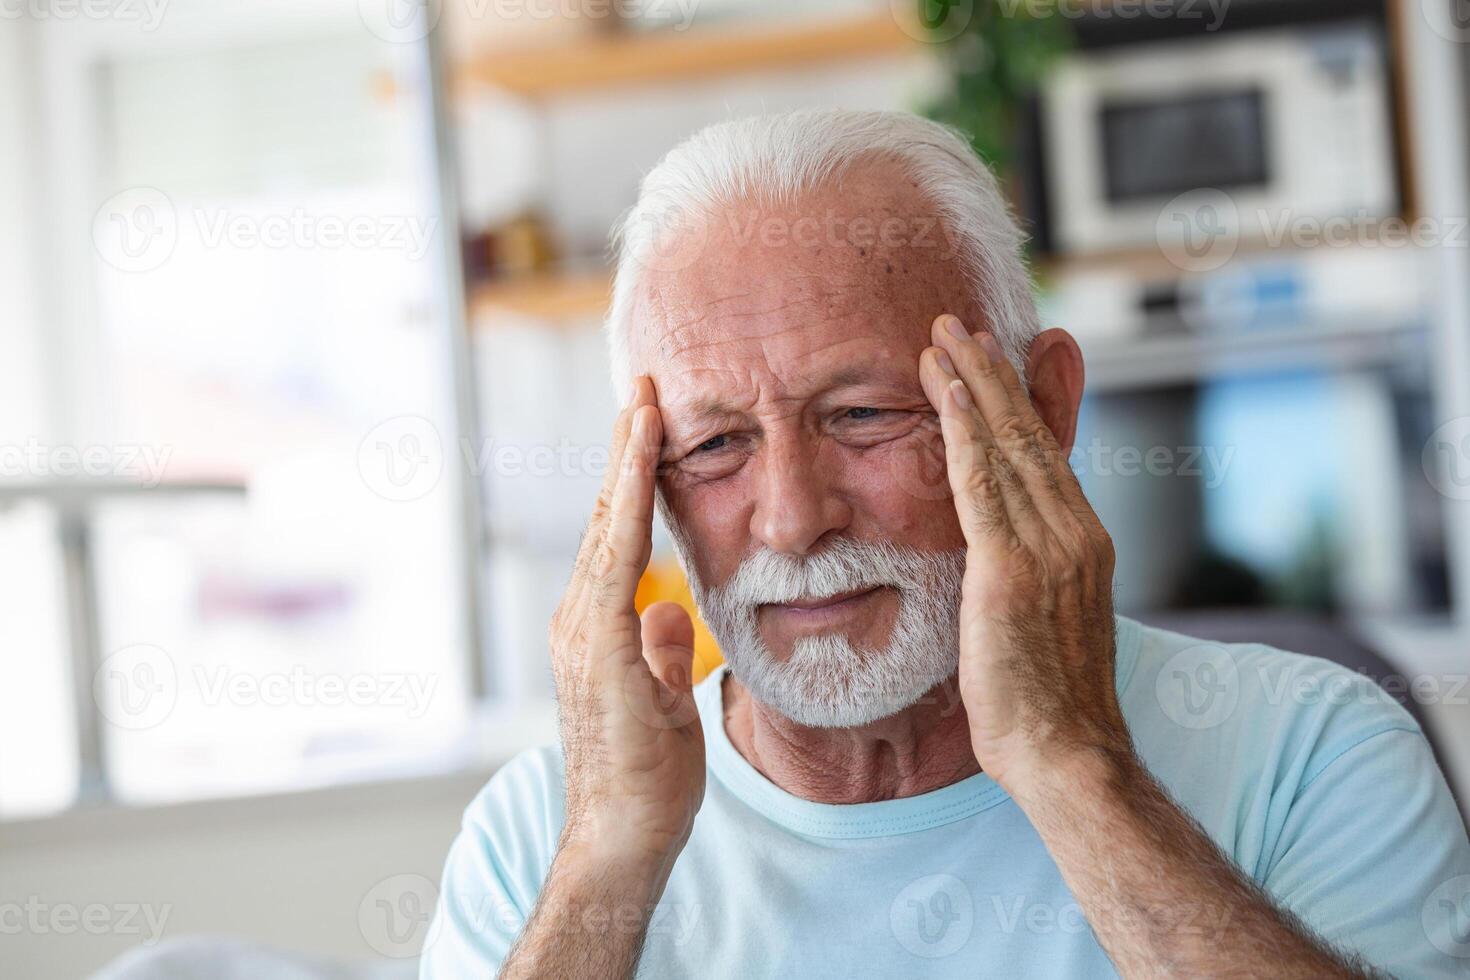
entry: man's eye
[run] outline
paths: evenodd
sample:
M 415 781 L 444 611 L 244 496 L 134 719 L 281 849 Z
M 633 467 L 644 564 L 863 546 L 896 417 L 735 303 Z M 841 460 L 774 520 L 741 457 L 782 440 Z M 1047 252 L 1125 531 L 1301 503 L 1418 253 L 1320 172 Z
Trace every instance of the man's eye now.
M 724 447 L 728 442 L 728 436 L 724 435 L 720 435 L 711 438 L 695 447 L 694 452 L 707 452 L 717 450 Z
M 839 410 L 840 414 L 831 422 L 830 431 L 838 440 L 848 446 L 861 449 L 878 446 L 909 435 L 922 420 L 921 412 L 902 409 L 865 406 L 856 406 Z

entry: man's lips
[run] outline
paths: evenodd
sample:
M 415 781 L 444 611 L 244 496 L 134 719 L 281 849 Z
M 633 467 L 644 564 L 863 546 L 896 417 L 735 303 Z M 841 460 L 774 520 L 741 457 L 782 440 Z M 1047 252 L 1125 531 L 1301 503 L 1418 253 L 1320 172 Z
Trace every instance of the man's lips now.
M 860 600 L 877 592 L 882 586 L 875 586 L 867 588 L 854 590 L 822 598 L 800 599 L 782 603 L 763 604 L 760 608 L 799 613 L 809 613 L 834 611 L 845 605 Z

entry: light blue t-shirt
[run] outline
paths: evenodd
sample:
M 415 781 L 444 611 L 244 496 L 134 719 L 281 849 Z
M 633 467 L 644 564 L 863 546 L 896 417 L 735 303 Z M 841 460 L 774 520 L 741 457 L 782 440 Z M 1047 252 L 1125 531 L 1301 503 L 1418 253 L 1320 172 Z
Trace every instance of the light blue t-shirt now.
M 1169 792 L 1245 872 L 1322 937 L 1399 978 L 1470 976 L 1470 843 L 1427 742 L 1409 715 L 1370 681 L 1330 663 L 1258 646 L 1208 643 L 1118 620 L 1117 690 L 1140 757 Z M 819 804 L 798 798 L 770 783 L 735 750 L 723 727 L 722 669 L 697 689 L 710 775 L 702 808 L 649 926 L 639 976 L 654 978 L 1112 977 L 1117 975 L 1024 812 L 984 773 L 920 796 L 858 805 Z M 469 807 L 448 859 L 435 922 L 426 939 L 421 976 L 443 980 L 494 976 L 535 903 L 562 828 L 564 801 L 560 752 L 546 747 L 524 753 L 500 770 Z M 606 919 L 583 924 L 592 929 L 636 928 L 636 909 L 606 909 Z M 1196 916 L 1191 924 L 1231 943 L 1231 926 Z

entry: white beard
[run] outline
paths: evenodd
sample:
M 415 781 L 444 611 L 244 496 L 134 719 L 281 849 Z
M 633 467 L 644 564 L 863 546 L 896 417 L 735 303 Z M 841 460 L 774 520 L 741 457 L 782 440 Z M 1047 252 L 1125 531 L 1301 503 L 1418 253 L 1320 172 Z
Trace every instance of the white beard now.
M 761 702 L 801 725 L 824 728 L 859 727 L 906 709 L 958 668 L 959 616 L 966 552 L 928 553 L 884 543 L 865 543 L 841 538 L 814 554 L 799 558 L 764 549 L 744 561 L 724 585 L 706 589 L 696 573 L 687 538 L 665 512 L 665 518 L 697 604 L 734 676 Z M 841 633 L 818 634 L 797 640 L 787 661 L 777 660 L 761 637 L 757 617 L 759 605 L 822 597 L 880 586 L 893 587 L 899 594 L 899 612 L 886 648 L 860 651 Z

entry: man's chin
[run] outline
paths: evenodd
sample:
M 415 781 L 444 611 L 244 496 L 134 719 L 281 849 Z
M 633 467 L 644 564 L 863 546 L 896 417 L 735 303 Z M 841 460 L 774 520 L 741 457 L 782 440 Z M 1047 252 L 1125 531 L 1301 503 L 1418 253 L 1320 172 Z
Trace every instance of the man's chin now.
M 762 629 L 760 633 L 764 657 L 769 663 L 783 667 L 791 664 L 798 659 L 798 651 L 804 647 L 820 644 L 829 648 L 838 646 L 851 651 L 853 655 L 864 660 L 883 655 L 882 650 L 867 654 L 849 633 L 840 631 L 814 632 L 795 635 Z
M 862 727 L 902 712 L 920 701 L 928 691 L 954 673 L 952 665 L 905 665 L 890 661 L 892 669 L 884 670 L 887 651 L 856 655 L 862 662 L 853 673 L 853 664 L 815 663 L 808 649 L 796 664 L 767 655 L 752 665 L 739 656 L 728 659 L 731 672 L 758 703 L 797 724 L 808 728 L 831 729 Z
M 909 700 L 895 700 L 887 703 L 877 702 L 826 704 L 819 705 L 810 703 L 798 705 L 790 712 L 777 710 L 796 725 L 816 729 L 849 729 L 863 727 L 900 713 L 917 701 L 917 697 Z

